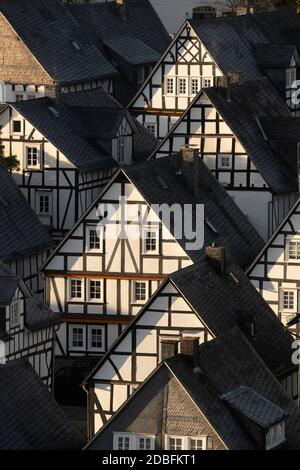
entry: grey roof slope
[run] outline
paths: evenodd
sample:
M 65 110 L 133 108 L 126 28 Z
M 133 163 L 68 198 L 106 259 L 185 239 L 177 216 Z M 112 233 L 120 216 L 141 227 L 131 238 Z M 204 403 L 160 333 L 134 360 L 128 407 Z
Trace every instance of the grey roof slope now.
M 23 257 L 42 252 L 52 247 L 54 243 L 47 231 L 42 225 L 27 202 L 25 198 L 11 176 L 0 163 L 0 260 L 5 261 L 10 261 L 20 257 Z
M 266 116 L 258 118 L 263 128 L 264 133 L 269 141 L 290 142 L 298 143 L 300 140 L 300 118 L 293 116 L 278 116 L 280 117 L 272 116 Z
M 287 192 L 297 190 L 296 168 L 295 163 L 292 165 L 291 159 L 288 155 L 284 158 L 278 147 L 278 151 L 270 146 L 261 131 L 258 120 L 262 117 L 277 118 L 291 118 L 291 114 L 283 101 L 266 77 L 262 79 L 239 83 L 231 85 L 231 97 L 229 102 L 227 98 L 227 91 L 225 88 L 215 87 L 205 89 L 205 93 L 208 97 L 245 148 L 254 165 L 260 172 L 272 189 L 276 192 Z
M 73 450 L 82 448 L 83 439 L 53 398 L 28 362 L 19 360 L 10 362 L 5 365 L 0 365 L 0 420 L 1 424 L 0 433 L 0 450 Z
M 170 42 L 170 37 L 149 0 L 126 0 L 126 19 L 124 20 L 118 12 L 118 7 L 115 2 L 106 2 L 90 4 L 73 4 L 66 6 L 94 43 L 101 46 L 103 40 L 115 41 L 116 38 L 123 39 L 126 44 L 126 47 L 119 42 L 115 46 L 120 54 L 127 56 L 128 53 L 131 59 L 136 63 L 144 63 L 155 58 L 153 51 L 162 54 L 168 46 Z M 135 42 L 135 51 L 130 50 L 132 43 L 128 38 L 133 38 L 139 41 L 139 48 Z
M 219 275 L 205 258 L 201 262 L 171 274 L 170 278 L 185 298 L 199 315 L 212 333 L 217 337 L 234 327 L 239 326 L 248 336 L 253 347 L 271 370 L 279 376 L 286 369 L 294 368 L 291 361 L 292 353 L 292 337 L 252 284 L 241 268 L 228 257 L 226 257 L 226 275 Z M 247 318 L 255 318 L 255 338 L 250 337 L 247 325 Z
M 63 84 L 95 79 L 99 79 L 117 74 L 116 70 L 107 60 L 95 45 L 89 40 L 87 35 L 60 0 L 1 0 L 0 11 L 5 17 L 38 61 L 51 77 Z
M 35 295 L 31 295 L 25 299 L 26 310 L 25 313 L 25 325 L 30 331 L 34 331 L 61 323 L 59 316 L 55 313 L 41 300 L 39 296 Z
M 240 450 L 264 448 L 264 443 L 259 432 L 253 426 L 249 426 L 249 422 L 242 413 L 235 411 L 222 399 L 222 395 L 232 392 L 242 386 L 247 387 L 259 394 L 289 415 L 286 420 L 286 441 L 283 448 L 296 450 L 300 448 L 300 414 L 299 410 L 286 393 L 280 384 L 263 362 L 237 327 L 229 332 L 200 346 L 198 362 L 202 373 L 196 376 L 193 372 L 193 363 L 188 357 L 172 357 L 165 362 L 183 386 L 230 449 Z M 255 413 L 255 402 L 251 411 Z
M 300 42 L 296 35 L 300 33 L 300 20 L 297 14 L 291 8 L 284 8 L 277 11 L 257 14 L 253 15 L 245 15 L 203 20 L 199 21 L 195 20 L 189 20 L 200 39 L 221 69 L 223 73 L 233 70 L 241 71 L 245 80 L 250 80 L 260 78 L 262 74 L 259 61 L 256 56 L 252 46 L 257 44 L 292 45 L 299 46 Z M 290 34 L 296 30 L 297 34 Z
M 17 276 L 15 276 L 9 268 L 0 260 L 0 305 L 5 306 L 10 304 L 14 296 L 19 281 Z
M 135 65 L 150 63 L 156 63 L 160 58 L 160 53 L 159 53 L 148 46 L 138 39 L 132 37 L 121 35 L 123 36 L 115 36 L 103 39 L 103 44 L 113 51 L 115 53 L 125 60 L 128 64 Z
M 193 165 L 187 162 L 181 164 L 179 155 L 171 156 L 145 162 L 123 169 L 124 172 L 137 187 L 149 204 L 167 204 L 171 206 L 176 203 L 183 204 L 192 204 L 192 212 L 191 216 L 194 224 L 195 218 L 196 204 L 205 204 L 205 217 L 208 223 L 205 224 L 204 233 L 205 244 L 208 245 L 215 241 L 227 248 L 231 254 L 241 266 L 247 266 L 265 243 L 224 189 L 217 181 L 203 162 L 199 160 L 199 195 L 195 196 L 192 188 L 193 176 Z M 192 260 L 199 261 L 204 250 L 189 250 L 188 253 Z M 188 240 L 184 238 L 177 240 L 184 248 Z M 208 226 L 213 225 L 215 230 Z
M 260 394 L 248 387 L 242 385 L 235 390 L 228 392 L 221 396 L 223 400 L 235 409 L 239 411 L 264 428 L 267 429 L 281 422 L 288 414 L 282 409 Z
M 292 57 L 295 52 L 296 47 L 292 45 L 263 44 L 255 44 L 253 47 L 255 57 L 260 67 L 264 69 L 280 68 L 288 68 L 291 63 Z
M 113 167 L 118 164 L 98 141 L 107 138 L 107 134 L 111 135 L 120 121 L 120 116 L 124 115 L 125 110 L 116 106 L 114 101 L 112 101 L 112 108 L 107 100 L 106 104 L 107 108 L 98 108 L 93 105 L 91 107 L 84 104 L 89 102 L 92 96 L 97 97 L 98 90 L 91 93 L 85 101 L 83 96 L 85 92 L 79 93 L 82 97 L 77 99 L 64 97 L 61 103 L 57 104 L 48 98 L 42 98 L 15 103 L 11 103 L 11 106 L 19 112 L 52 143 L 63 153 L 64 153 L 77 168 L 83 171 L 95 169 L 103 167 Z M 103 94 L 100 90 L 100 96 L 99 101 L 103 99 Z

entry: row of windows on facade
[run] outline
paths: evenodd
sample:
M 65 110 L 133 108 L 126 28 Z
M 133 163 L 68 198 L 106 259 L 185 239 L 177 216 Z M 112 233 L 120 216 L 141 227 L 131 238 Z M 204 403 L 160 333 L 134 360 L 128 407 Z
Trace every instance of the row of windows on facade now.
M 70 332 L 69 347 L 70 349 L 81 350 L 91 350 L 99 352 L 103 352 L 105 349 L 105 326 L 94 326 L 96 325 L 88 326 L 81 326 L 77 325 L 75 326 L 71 325 L 69 328 Z
M 131 433 L 114 433 L 114 450 L 155 450 L 155 436 L 142 435 Z M 207 437 L 189 436 L 171 436 L 165 435 L 165 450 L 206 450 L 206 445 Z
M 69 285 L 69 301 L 92 302 L 104 303 L 104 298 L 103 279 L 68 279 Z M 144 302 L 148 299 L 149 296 L 148 281 L 133 280 L 132 283 L 131 296 L 131 300 L 133 303 Z
M 212 87 L 214 81 L 212 77 L 181 77 L 169 76 L 165 77 L 165 81 L 164 92 L 165 95 L 180 96 L 193 96 L 197 95 L 199 91 L 203 88 Z

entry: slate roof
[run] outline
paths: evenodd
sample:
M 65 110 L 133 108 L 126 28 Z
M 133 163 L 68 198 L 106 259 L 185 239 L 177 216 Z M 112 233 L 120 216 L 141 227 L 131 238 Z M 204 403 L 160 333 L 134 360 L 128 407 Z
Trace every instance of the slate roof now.
M 189 20 L 196 33 L 224 74 L 232 70 L 242 72 L 243 79 L 248 80 L 256 79 L 262 76 L 260 57 L 257 57 L 253 46 L 258 45 L 271 44 L 280 46 L 287 45 L 299 46 L 300 42 L 297 36 L 300 31 L 300 20 L 295 12 L 292 9 L 287 8 L 276 11 L 263 13 L 224 17 L 204 20 Z M 281 62 L 285 65 L 287 57 L 286 50 L 282 48 L 280 55 Z M 274 53 L 270 50 L 269 54 L 271 63 L 274 58 Z
M 239 326 L 249 338 L 253 347 L 271 370 L 279 376 L 283 371 L 294 367 L 291 361 L 292 351 L 291 347 L 292 338 L 274 313 L 238 265 L 227 256 L 226 261 L 226 275 L 219 275 L 206 259 L 196 264 L 171 274 L 170 278 L 181 293 L 199 315 L 213 335 L 217 337 L 234 327 Z M 247 316 L 253 316 L 255 323 L 255 337 L 251 338 L 247 323 Z
M 0 10 L 30 51 L 50 76 L 62 84 L 80 82 L 87 80 L 100 79 L 118 74 L 115 69 L 93 43 L 89 40 L 87 35 L 61 1 L 57 0 L 1 0 Z
M 260 394 L 248 387 L 240 386 L 237 389 L 224 394 L 220 397 L 228 404 L 238 411 L 242 413 L 246 416 L 265 429 L 269 429 L 276 424 L 282 421 L 288 414 L 282 409 Z
M 31 331 L 37 330 L 51 326 L 59 324 L 61 322 L 58 315 L 51 310 L 37 295 L 31 295 L 25 299 L 26 310 L 25 313 L 25 326 Z
M 159 144 L 159 140 L 152 134 L 141 124 L 135 119 L 135 125 L 136 131 L 133 137 L 133 146 L 134 158 L 135 162 L 141 162 L 147 160 L 152 153 L 156 150 Z
M 287 155 L 278 148 L 272 148 L 265 139 L 261 131 L 258 120 L 265 117 L 283 119 L 283 120 L 291 118 L 291 114 L 283 101 L 279 96 L 276 91 L 267 79 L 263 78 L 258 80 L 234 84 L 231 87 L 230 101 L 228 101 L 226 88 L 218 87 L 214 87 L 205 89 L 205 93 L 244 147 L 256 168 L 257 168 L 274 192 L 288 192 L 297 190 L 297 181 L 295 169 L 295 160 L 293 160 L 294 155 Z
M 27 361 L 19 360 L 10 362 L 5 365 L 0 365 L 0 419 L 1 423 L 0 432 L 0 450 L 70 450 L 81 449 L 84 440 L 54 400 L 36 373 Z
M 10 304 L 14 296 L 19 280 L 1 260 L 0 263 L 0 306 L 6 306 Z
M 286 393 L 278 381 L 262 361 L 248 341 L 238 328 L 234 329 L 219 337 L 200 346 L 198 359 L 199 363 L 200 373 L 196 375 L 193 372 L 194 364 L 189 358 L 181 356 L 167 359 L 166 364 L 192 398 L 202 412 L 230 449 L 241 450 L 262 449 L 265 445 L 258 427 L 250 426 L 244 414 L 232 409 L 221 396 L 234 392 L 242 386 L 250 389 L 272 403 L 272 409 L 279 416 L 279 408 L 287 416 L 286 423 L 286 441 L 284 449 L 300 449 L 300 414 L 299 410 Z M 247 406 L 253 415 L 258 412 L 255 402 L 251 401 Z M 271 410 L 271 405 L 269 405 L 269 413 Z
M 138 39 L 130 36 L 120 35 L 102 39 L 103 43 L 106 46 L 127 62 L 128 64 L 135 65 L 150 63 L 156 63 L 160 58 L 160 53 L 154 50 L 148 46 Z
M 266 136 L 269 141 L 284 142 L 292 142 L 296 143 L 300 142 L 300 118 L 293 116 L 282 116 L 278 117 L 274 116 L 269 117 L 260 117 L 259 120 L 264 132 Z
M 24 257 L 43 252 L 53 247 L 54 243 L 47 231 L 42 225 L 27 202 L 11 175 L 7 171 L 0 163 L 0 260 L 6 262 L 14 260 L 20 257 Z
M 154 51 L 161 55 L 168 46 L 170 42 L 170 37 L 149 0 L 126 0 L 126 13 L 125 20 L 118 11 L 119 9 L 115 2 L 107 2 L 87 4 L 71 4 L 66 6 L 93 42 L 101 47 L 106 44 L 124 58 L 135 64 L 142 63 L 146 63 L 151 61 L 156 62 L 158 56 L 154 54 Z
M 287 68 L 290 66 L 293 55 L 296 51 L 296 47 L 292 45 L 263 44 L 255 44 L 253 47 L 255 57 L 259 66 L 263 69 L 274 68 Z
M 42 98 L 15 103 L 10 105 L 19 112 L 54 145 L 80 170 L 85 171 L 104 167 L 112 167 L 117 166 L 117 162 L 112 158 L 110 153 L 101 145 L 100 140 L 110 137 L 111 138 L 125 112 L 121 107 L 117 107 L 116 102 L 112 99 L 112 108 L 107 96 L 105 101 L 103 98 L 103 93 L 100 89 L 100 95 L 97 99 L 98 90 L 88 93 L 85 100 L 84 96 L 86 92 L 78 93 L 79 98 L 74 97 L 64 97 L 59 104 L 55 103 L 50 98 Z M 100 104 L 102 101 L 107 107 L 95 107 L 95 103 Z M 90 108 L 89 103 L 95 96 L 95 102 Z
M 225 246 L 240 265 L 245 267 L 253 259 L 264 243 L 254 228 L 243 214 L 224 189 L 217 181 L 203 162 L 199 160 L 199 195 L 195 196 L 192 188 L 193 174 L 193 164 L 186 162 L 181 166 L 179 154 L 145 162 L 123 169 L 124 172 L 142 194 L 149 204 L 165 204 L 171 205 L 178 203 L 182 205 L 187 204 L 192 204 L 192 218 L 195 222 L 196 204 L 204 204 L 206 223 L 204 229 L 204 236 L 205 244 L 208 245 L 215 241 Z M 186 250 L 193 261 L 199 261 L 204 250 Z M 187 240 L 183 237 L 177 241 L 185 248 Z

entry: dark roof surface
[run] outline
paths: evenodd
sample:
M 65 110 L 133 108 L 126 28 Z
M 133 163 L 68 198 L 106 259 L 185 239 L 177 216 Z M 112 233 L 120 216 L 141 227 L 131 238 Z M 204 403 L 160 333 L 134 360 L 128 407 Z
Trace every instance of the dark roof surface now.
M 83 443 L 83 439 L 54 400 L 38 376 L 28 362 L 22 360 L 9 362 L 5 365 L 0 365 L 0 399 L 1 403 L 0 412 L 0 449 L 5 450 L 47 450 L 80 449 Z
M 292 338 L 274 313 L 252 284 L 246 275 L 232 260 L 227 257 L 226 262 L 226 275 L 220 275 L 206 260 L 171 274 L 170 278 L 185 298 L 199 315 L 212 333 L 217 337 L 238 325 L 247 335 L 253 347 L 273 373 L 279 374 L 286 369 L 294 367 L 291 361 L 292 351 Z M 255 337 L 251 339 L 247 317 L 253 318 L 255 323 Z
M 268 140 L 272 141 L 287 142 L 292 142 L 296 143 L 300 142 L 300 117 L 290 116 L 270 117 L 266 117 L 268 116 L 259 118 L 261 124 Z
M 257 44 L 253 46 L 254 52 L 255 57 L 260 67 L 264 69 L 271 68 L 287 68 L 290 66 L 293 55 L 296 51 L 295 50 L 295 46 L 291 45 L 262 44 Z
M 62 2 L 58 0 L 1 0 L 0 10 L 28 48 L 42 66 L 52 78 L 63 83 L 71 83 L 88 80 L 99 79 L 117 74 L 117 72 L 95 45 L 91 42 L 86 33 L 81 27 Z
M 130 36 L 120 35 L 102 39 L 103 43 L 110 49 L 122 58 L 129 64 L 134 65 L 149 63 L 153 63 L 157 62 L 160 58 L 160 53 L 154 50 L 138 39 Z
M 54 103 L 50 98 L 43 98 L 10 104 L 20 113 L 69 159 L 80 170 L 89 170 L 104 167 L 118 166 L 112 156 L 101 144 L 101 139 L 112 138 L 115 134 L 119 124 L 126 111 L 118 105 L 116 101 L 100 89 L 96 89 L 89 92 L 69 93 L 70 96 L 64 95 L 60 103 Z
M 300 449 L 300 414 L 299 410 L 286 393 L 280 384 L 256 353 L 251 345 L 238 328 L 235 328 L 229 332 L 201 345 L 198 358 L 200 371 L 196 376 L 193 371 L 194 365 L 190 358 L 181 356 L 167 359 L 166 363 L 183 386 L 230 449 L 255 449 L 264 448 L 265 444 L 258 427 L 249 426 L 249 422 L 242 413 L 238 413 L 222 399 L 222 395 L 233 392 L 242 386 L 247 387 L 271 402 L 273 411 L 279 408 L 288 416 L 286 420 L 286 436 L 287 440 L 284 446 L 290 449 Z M 255 405 L 253 400 L 249 405 L 254 413 Z
M 206 246 L 216 241 L 225 246 L 240 265 L 247 266 L 263 245 L 263 241 L 256 231 L 225 190 L 217 181 L 203 162 L 199 160 L 199 193 L 197 197 L 193 194 L 193 165 L 186 162 L 181 167 L 179 155 L 175 155 L 145 162 L 123 169 L 124 172 L 146 199 L 149 204 L 166 204 L 170 206 L 176 203 L 183 204 L 192 204 L 192 219 L 195 223 L 196 211 L 196 204 L 204 204 L 206 223 L 204 229 L 204 238 Z M 186 250 L 193 261 L 200 260 L 204 250 Z M 184 237 L 177 241 L 185 248 L 187 241 Z
M 203 20 L 189 20 L 192 26 L 203 43 L 218 65 L 221 69 L 223 73 L 233 70 L 242 72 L 244 80 L 257 79 L 263 75 L 260 68 L 261 62 L 260 57 L 256 56 L 255 51 L 252 46 L 257 45 L 270 44 L 283 46 L 284 45 L 300 45 L 300 41 L 298 36 L 300 31 L 300 19 L 292 9 L 286 8 L 277 11 L 257 14 L 225 17 Z M 280 56 L 281 62 L 286 63 L 286 50 L 281 49 Z M 271 50 L 268 57 L 271 62 L 274 60 L 274 54 Z
M 19 257 L 23 257 L 42 252 L 52 247 L 54 243 L 47 231 L 42 225 L 27 202 L 11 175 L 7 171 L 0 163 L 0 260 L 5 261 L 10 261 Z
M 115 2 L 108 2 L 79 5 L 73 4 L 66 6 L 94 43 L 100 45 L 102 42 L 109 41 L 112 46 L 111 41 L 115 41 L 118 37 L 118 45 L 113 46 L 125 57 L 137 63 L 145 63 L 151 60 L 156 61 L 157 59 L 153 52 L 163 53 L 170 43 L 170 37 L 149 0 L 126 0 L 126 14 L 125 18 L 120 14 L 120 9 Z M 139 42 L 131 42 L 133 38 Z M 123 46 L 120 40 L 125 40 Z
M 36 295 L 33 295 L 25 299 L 26 308 L 25 317 L 25 324 L 28 329 L 32 331 L 47 327 L 55 325 L 60 323 L 59 316 L 55 313 Z
M 285 104 L 276 91 L 267 79 L 263 79 L 231 85 L 230 101 L 228 101 L 226 88 L 218 87 L 209 88 L 205 89 L 205 93 L 244 147 L 256 168 L 258 169 L 266 181 L 275 192 L 285 192 L 297 190 L 297 182 L 295 168 L 295 163 L 288 153 L 284 159 L 284 152 L 280 152 L 280 148 L 276 149 L 272 148 L 265 139 L 258 122 L 261 117 L 290 119 L 291 115 Z
M 276 424 L 282 421 L 287 415 L 285 411 L 260 394 L 248 387 L 241 386 L 236 389 L 221 396 L 222 399 L 228 404 L 246 416 L 265 429 L 269 429 Z
M 0 305 L 5 306 L 10 304 L 14 296 L 16 289 L 18 285 L 18 279 L 2 261 L 0 261 Z

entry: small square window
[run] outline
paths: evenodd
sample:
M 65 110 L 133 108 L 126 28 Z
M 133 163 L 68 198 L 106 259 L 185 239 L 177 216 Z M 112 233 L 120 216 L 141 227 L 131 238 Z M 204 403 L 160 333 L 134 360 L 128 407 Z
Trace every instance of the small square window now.
M 71 279 L 70 282 L 70 300 L 82 299 L 82 283 L 83 283 L 82 279 Z
M 178 78 L 178 95 L 186 95 L 187 93 L 187 79 L 185 78 Z
M 52 200 L 52 196 L 50 192 L 48 193 L 42 193 L 38 192 L 36 193 L 37 199 L 37 210 L 39 215 L 50 215 L 52 212 L 52 203 L 51 205 Z
M 21 120 L 13 120 L 13 133 L 21 133 Z
M 172 437 L 168 437 L 167 445 L 167 449 L 170 450 L 183 450 L 183 440 L 182 438 Z
M 137 443 L 138 445 L 137 450 L 153 450 L 154 448 L 154 439 L 151 437 L 138 437 L 137 439 Z
M 146 123 L 145 126 L 148 131 L 153 135 L 156 136 L 156 124 L 154 123 Z
M 129 450 L 130 448 L 130 437 L 122 436 L 118 436 L 117 443 L 117 449 L 115 450 Z
M 133 296 L 134 302 L 144 302 L 147 300 L 148 294 L 148 290 L 147 288 L 148 286 L 146 281 L 133 281 Z
M 223 169 L 230 169 L 231 167 L 231 156 L 229 155 L 219 155 L 219 167 Z
M 159 229 L 158 227 L 154 227 L 148 226 L 150 227 L 144 227 L 142 231 L 143 249 L 143 254 L 158 254 L 159 248 Z
M 24 101 L 24 94 L 20 93 L 16 93 L 15 96 L 15 100 L 16 102 L 20 102 Z
M 102 300 L 103 295 L 103 291 L 102 287 L 103 283 L 102 279 L 89 279 L 88 282 L 88 297 L 89 301 L 96 301 L 101 302 Z
M 26 151 L 27 167 L 30 168 L 38 168 L 39 166 L 39 155 L 38 148 L 36 147 L 26 147 Z
M 189 450 L 203 450 L 204 448 L 204 444 L 203 439 L 195 438 L 190 438 L 189 441 Z
M 282 307 L 283 311 L 294 312 L 298 311 L 297 310 L 297 291 L 295 290 L 282 290 L 281 294 L 282 296 Z
M 72 342 L 72 347 L 75 348 L 83 349 L 84 347 L 84 331 L 83 327 L 73 327 L 71 328 L 72 336 L 71 338 Z
M 90 326 L 88 330 L 89 336 L 89 349 L 91 350 L 104 351 L 104 327 L 92 326 Z
M 300 239 L 298 240 L 289 240 L 288 245 L 288 259 L 292 261 L 296 261 L 300 260 Z
M 202 86 L 203 88 L 210 87 L 211 87 L 213 82 L 212 78 L 203 78 L 202 81 Z
M 172 77 L 167 77 L 166 80 L 166 94 L 170 95 L 174 95 L 175 90 L 174 83 L 174 78 Z
M 86 233 L 87 240 L 87 244 L 86 242 L 87 247 L 87 251 L 96 252 L 102 252 L 103 246 L 103 228 L 94 226 L 95 227 L 87 227 L 87 235 Z

